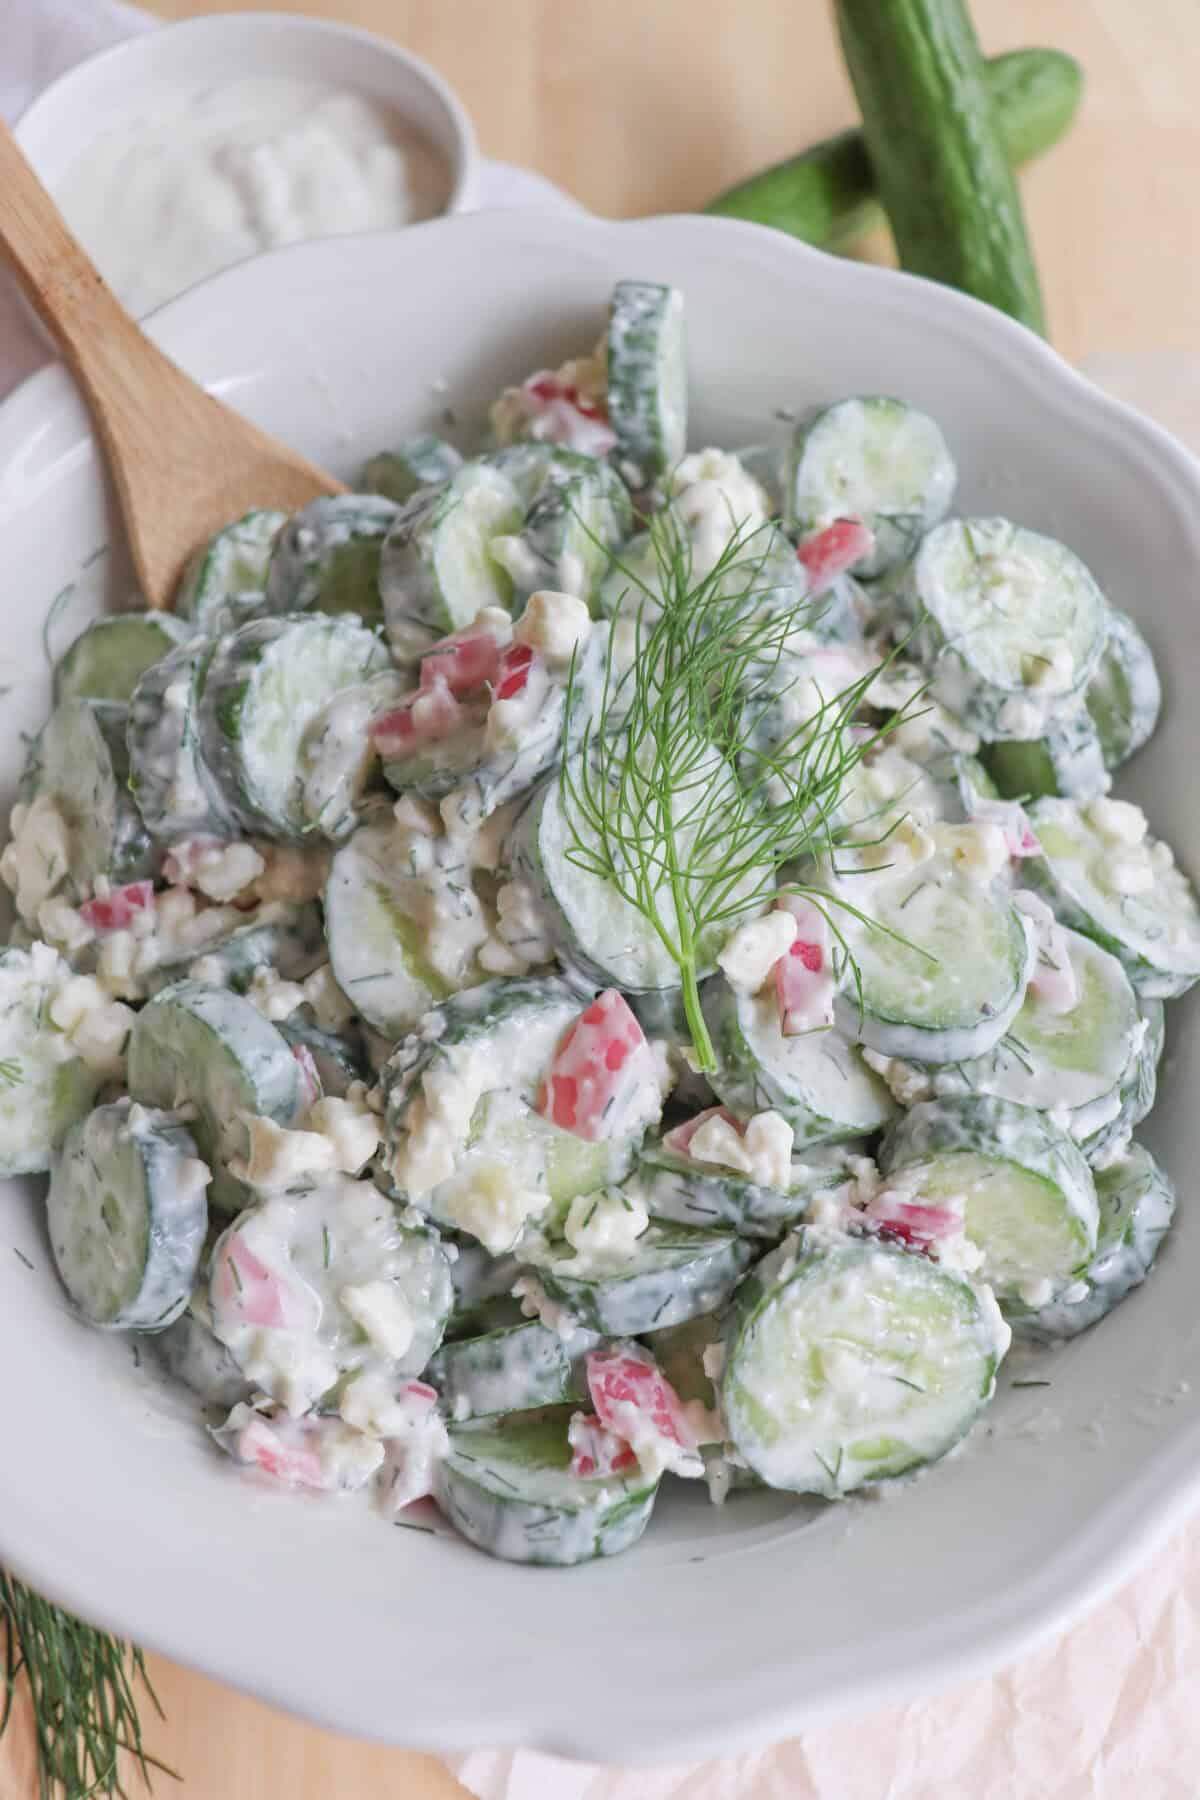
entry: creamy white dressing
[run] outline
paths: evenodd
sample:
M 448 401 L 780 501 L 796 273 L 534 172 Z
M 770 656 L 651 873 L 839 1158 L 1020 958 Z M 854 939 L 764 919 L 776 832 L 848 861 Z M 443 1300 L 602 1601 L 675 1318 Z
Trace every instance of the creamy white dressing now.
M 450 178 L 441 158 L 389 108 L 360 94 L 283 76 L 250 75 L 218 84 L 182 84 L 151 107 L 95 139 L 67 172 L 54 194 L 68 222 L 126 306 L 139 316 L 196 282 L 250 256 L 307 239 L 404 226 L 433 216 L 446 204 Z

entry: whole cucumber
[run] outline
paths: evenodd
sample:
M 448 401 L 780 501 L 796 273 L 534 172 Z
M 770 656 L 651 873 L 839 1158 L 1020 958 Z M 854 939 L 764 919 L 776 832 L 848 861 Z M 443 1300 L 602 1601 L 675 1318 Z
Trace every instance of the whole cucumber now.
M 844 55 L 863 116 L 866 145 L 903 268 L 979 297 L 1039 332 L 1045 331 L 1041 295 L 1015 180 L 992 110 L 982 54 L 964 0 L 834 0 Z
M 703 208 L 705 212 L 773 226 L 816 246 L 833 250 L 843 249 L 882 220 L 872 168 L 861 129 L 851 129 L 830 137 L 726 190 Z M 1037 48 L 1010 52 L 987 60 L 985 67 L 988 91 L 1008 159 L 1016 167 L 1036 157 L 1063 138 L 1077 111 L 1083 87 L 1083 69 L 1075 59 L 1061 51 Z

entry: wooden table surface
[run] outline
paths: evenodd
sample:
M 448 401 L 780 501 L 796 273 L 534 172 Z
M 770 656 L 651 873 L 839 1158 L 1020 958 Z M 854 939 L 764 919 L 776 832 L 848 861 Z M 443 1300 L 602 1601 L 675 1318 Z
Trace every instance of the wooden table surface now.
M 457 90 L 475 120 L 484 153 L 540 170 L 598 212 L 615 215 L 691 209 L 731 182 L 852 120 L 854 107 L 822 0 L 503 0 L 291 0 L 279 9 L 333 17 L 388 34 L 430 61 Z M 1088 70 L 1088 97 L 1070 140 L 1025 175 L 1023 189 L 1043 278 L 1053 339 L 1069 357 L 1170 347 L 1200 350 L 1200 210 L 1194 200 L 1200 133 L 1195 97 L 1200 64 L 1200 6 L 1185 0 L 974 0 L 985 47 L 993 51 L 1041 42 L 1071 50 Z M 357 1745 L 297 1723 L 158 1659 L 152 1670 L 169 1722 L 149 1733 L 155 1750 L 186 1777 L 186 1800 L 460 1800 L 465 1791 L 432 1759 Z M 16 1732 L 0 1750 L 0 1797 L 30 1800 L 35 1794 L 28 1740 Z M 251 10 L 240 0 L 147 0 L 165 20 L 216 11 Z M 882 239 L 867 253 L 887 256 Z

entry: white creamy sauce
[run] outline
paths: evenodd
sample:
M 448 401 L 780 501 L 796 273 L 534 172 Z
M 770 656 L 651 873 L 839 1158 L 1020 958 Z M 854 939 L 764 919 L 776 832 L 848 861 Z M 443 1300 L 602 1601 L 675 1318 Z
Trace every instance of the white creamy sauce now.
M 96 139 L 69 170 L 55 196 L 70 226 L 93 255 L 106 278 L 129 309 L 138 315 L 224 267 L 267 250 L 313 238 L 397 227 L 431 217 L 443 208 L 448 190 L 448 171 L 429 145 L 411 133 L 390 109 L 362 96 L 284 76 L 251 76 L 217 85 L 181 86 L 152 108 Z

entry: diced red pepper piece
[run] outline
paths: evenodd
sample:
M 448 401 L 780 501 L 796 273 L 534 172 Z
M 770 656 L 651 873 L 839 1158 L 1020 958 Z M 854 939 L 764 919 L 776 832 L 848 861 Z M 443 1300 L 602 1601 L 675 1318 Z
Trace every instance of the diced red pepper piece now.
M 427 744 L 453 735 L 462 725 L 463 711 L 443 674 L 434 674 L 427 686 L 375 721 L 371 729 L 372 740 L 384 761 L 407 755 Z
M 311 1052 L 306 1045 L 294 1044 L 291 1048 L 291 1054 L 299 1066 L 307 1105 L 312 1105 L 321 1097 L 322 1087 L 318 1070 Z
M 617 441 L 604 408 L 580 394 L 574 384 L 562 382 L 551 371 L 539 371 L 527 379 L 521 390 L 526 412 L 535 423 L 535 435 L 545 441 L 561 443 L 583 454 L 603 455 L 615 447 Z
M 871 552 L 874 546 L 873 534 L 860 518 L 848 517 L 834 520 L 832 524 L 803 541 L 797 549 L 797 555 L 807 574 L 810 593 L 819 594 Z
M 899 1199 L 891 1196 L 885 1187 L 867 1208 L 866 1220 L 884 1235 L 893 1237 L 917 1249 L 924 1249 L 938 1242 L 960 1235 L 963 1229 L 962 1217 L 951 1209 L 925 1203 Z
M 718 1118 L 730 1125 L 741 1137 L 745 1131 L 745 1125 L 723 1106 L 716 1106 L 703 1111 L 667 1132 L 662 1139 L 663 1147 L 681 1156 L 690 1156 L 689 1146 L 692 1140 L 704 1124 Z
M 619 1472 L 634 1466 L 636 1459 L 631 1446 L 618 1435 L 607 1430 L 595 1414 L 575 1413 L 568 1424 L 568 1440 L 573 1452 L 570 1464 L 570 1473 L 583 1478 L 600 1477 Z
M 534 660 L 534 652 L 531 646 L 524 644 L 514 644 L 504 652 L 499 661 L 493 688 L 493 700 L 503 700 L 513 698 L 527 687 Z
M 834 990 L 831 962 L 830 930 L 827 921 L 817 907 L 800 896 L 780 897 L 779 908 L 789 911 L 797 919 L 798 935 L 788 950 L 773 967 L 772 976 L 778 1001 L 783 1036 L 799 1035 L 831 1022 Z
M 86 902 L 78 909 L 85 922 L 97 931 L 107 931 L 126 928 L 140 914 L 152 909 L 155 903 L 153 883 L 147 880 L 127 884 L 113 890 L 104 898 L 96 897 Z
M 310 1446 L 302 1441 L 288 1443 L 265 1419 L 255 1418 L 244 1424 L 234 1441 L 233 1452 L 238 1460 L 256 1466 L 270 1477 L 296 1485 L 325 1491 L 331 1483 L 318 1455 Z
M 502 656 L 510 641 L 511 633 L 504 633 L 499 627 L 474 625 L 440 640 L 422 657 L 420 665 L 420 687 L 427 691 L 439 677 L 443 678 L 451 693 L 458 696 L 478 691 L 495 680 Z
M 620 991 L 611 988 L 600 995 L 568 1030 L 557 1049 L 538 1096 L 537 1110 L 559 1127 L 591 1142 L 628 1134 L 631 1113 L 636 1110 L 647 1116 L 638 1104 L 651 1088 L 658 1105 L 657 1072 L 653 1054 L 638 1022 Z
M 592 1350 L 585 1359 L 589 1392 L 601 1426 L 631 1442 L 648 1426 L 665 1440 L 685 1450 L 696 1450 L 696 1438 L 678 1395 L 648 1353 L 639 1356 L 619 1348 Z
M 164 860 L 162 866 L 164 878 L 172 885 L 186 885 L 190 877 L 201 871 L 211 852 L 224 848 L 224 840 L 208 835 L 199 834 L 174 842 Z
M 238 1322 L 270 1329 L 307 1329 L 314 1324 L 312 1304 L 307 1296 L 268 1268 L 246 1242 L 239 1231 L 226 1233 L 219 1248 L 217 1265 L 216 1302 L 221 1313 L 234 1316 Z

